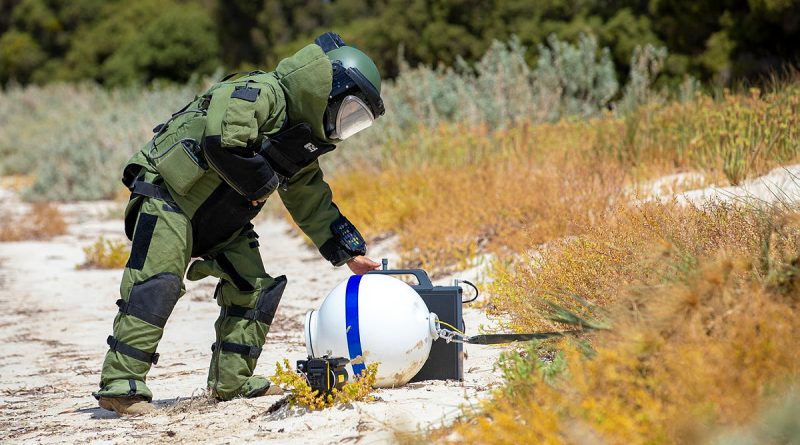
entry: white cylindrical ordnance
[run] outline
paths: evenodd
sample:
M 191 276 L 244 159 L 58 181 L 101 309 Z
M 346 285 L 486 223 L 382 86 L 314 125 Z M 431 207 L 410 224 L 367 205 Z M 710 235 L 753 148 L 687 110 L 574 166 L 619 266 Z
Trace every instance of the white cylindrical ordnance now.
M 421 369 L 429 355 L 432 343 L 438 336 L 436 315 L 430 312 L 421 298 L 410 286 L 400 280 L 389 276 L 368 274 L 352 276 L 335 287 L 326 298 L 318 310 L 307 312 L 305 323 L 305 338 L 308 355 L 314 357 L 330 356 L 335 357 L 346 357 L 352 360 L 348 368 L 349 375 L 357 375 L 367 364 L 379 362 L 376 387 L 392 387 L 404 385 Z

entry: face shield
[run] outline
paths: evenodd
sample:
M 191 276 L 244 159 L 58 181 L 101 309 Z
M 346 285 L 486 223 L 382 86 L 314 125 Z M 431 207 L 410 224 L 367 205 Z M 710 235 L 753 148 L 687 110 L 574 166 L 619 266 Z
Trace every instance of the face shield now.
M 325 119 L 325 129 L 328 137 L 335 140 L 345 140 L 354 134 L 371 126 L 375 119 L 385 113 L 383 102 L 378 91 L 372 85 L 357 68 L 343 68 L 340 63 L 333 62 L 333 84 Z
M 357 133 L 371 126 L 374 121 L 374 117 L 368 106 L 361 98 L 351 95 L 347 95 L 343 100 L 339 106 L 335 121 L 335 126 L 330 136 L 335 139 L 344 140 Z

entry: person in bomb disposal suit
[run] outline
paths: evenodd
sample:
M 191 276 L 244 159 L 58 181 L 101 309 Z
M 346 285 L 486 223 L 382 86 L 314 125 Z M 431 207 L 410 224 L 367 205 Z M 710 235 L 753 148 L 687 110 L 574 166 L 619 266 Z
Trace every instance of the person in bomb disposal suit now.
M 346 264 L 355 274 L 363 274 L 380 266 L 365 256 L 367 246 L 358 231 L 337 209 L 318 162 L 319 156 L 335 149 L 335 144 L 370 126 L 385 111 L 380 94 L 381 77 L 373 61 L 360 50 L 345 44 L 337 34 L 327 33 L 293 55 L 281 61 L 273 72 L 258 71 L 226 77 L 154 129 L 155 137 L 126 164 L 122 180 L 132 193 L 125 212 L 125 231 L 133 246 L 121 282 L 121 295 L 101 374 L 100 389 L 93 393 L 101 407 L 122 414 L 138 414 L 153 410 L 152 393 L 146 384 L 146 373 L 158 360 L 157 348 L 166 322 L 185 289 L 182 278 L 197 280 L 211 275 L 220 279 L 214 295 L 222 310 L 215 324 L 216 335 L 207 382 L 211 394 L 220 400 L 259 396 L 270 392 L 270 381 L 253 373 L 271 323 L 287 282 L 285 276 L 272 277 L 265 272 L 258 248 L 258 237 L 250 222 L 276 190 L 294 220 L 320 251 L 335 266 Z

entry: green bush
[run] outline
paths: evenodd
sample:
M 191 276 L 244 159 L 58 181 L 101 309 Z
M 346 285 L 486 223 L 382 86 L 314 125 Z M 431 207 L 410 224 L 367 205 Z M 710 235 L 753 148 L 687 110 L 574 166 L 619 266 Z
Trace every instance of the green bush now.
M 209 74 L 219 66 L 219 47 L 215 34 L 216 30 L 210 16 L 204 10 L 174 6 L 161 11 L 123 42 L 101 66 L 101 75 L 108 85 L 124 85 L 159 79 L 171 79 L 188 80 L 194 73 Z
M 0 28 L 0 80 L 4 84 L 8 81 L 46 83 L 63 80 L 76 81 L 94 80 L 109 86 L 122 86 L 162 79 L 185 82 L 195 73 L 209 74 L 220 65 L 220 47 L 217 36 L 217 27 L 208 5 L 197 1 L 171 0 L 141 0 L 134 2 L 115 0 L 77 0 L 66 2 L 51 0 L 23 0 L 11 11 L 8 30 Z
M 45 60 L 46 56 L 37 42 L 27 33 L 15 31 L 10 31 L 0 36 L 0 79 L 8 79 L 20 82 L 27 82 L 35 69 Z
M 535 89 L 540 103 L 547 103 L 545 98 L 549 95 L 556 95 L 555 104 L 547 115 L 547 119 L 552 121 L 564 116 L 575 115 L 583 117 L 595 116 L 607 106 L 619 89 L 615 70 L 608 48 L 599 49 L 595 38 L 581 35 L 577 46 L 559 40 L 554 34 L 548 38 L 548 46 L 540 46 L 538 63 L 533 75 L 536 85 Z

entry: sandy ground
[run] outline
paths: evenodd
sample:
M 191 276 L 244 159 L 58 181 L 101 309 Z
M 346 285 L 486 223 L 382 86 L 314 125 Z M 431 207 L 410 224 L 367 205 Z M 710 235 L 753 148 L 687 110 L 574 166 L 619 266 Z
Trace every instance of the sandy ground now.
M 776 168 L 762 176 L 750 179 L 737 186 L 711 186 L 691 189 L 691 185 L 704 182 L 704 174 L 697 172 L 680 173 L 662 177 L 639 185 L 637 190 L 646 197 L 640 202 L 657 200 L 666 201 L 675 200 L 679 203 L 701 205 L 705 203 L 735 203 L 748 205 L 794 204 L 800 201 L 800 164 Z M 680 192 L 675 189 L 688 190 Z
M 685 192 L 677 195 L 679 200 L 683 200 L 697 204 L 708 201 L 717 202 L 734 202 L 750 204 L 756 204 L 795 203 L 800 201 L 800 164 L 775 168 L 766 175 L 746 181 L 739 186 L 717 187 L 709 187 Z
M 121 270 L 77 270 L 75 266 L 85 261 L 82 249 L 100 236 L 121 237 L 122 220 L 106 218 L 117 210 L 111 202 L 61 205 L 71 224 L 68 234 L 46 242 L 0 242 L 0 443 L 120 443 L 135 440 L 143 443 L 182 442 L 226 443 L 391 443 L 395 431 L 415 431 L 451 421 L 459 415 L 461 407 L 488 395 L 487 389 L 500 379 L 493 367 L 502 348 L 468 346 L 464 382 L 421 382 L 394 389 L 378 390 L 378 401 L 314 412 L 285 408 L 271 414 L 266 412 L 281 396 L 217 403 L 203 396 L 217 307 L 212 297 L 215 283 L 212 279 L 187 284 L 187 293 L 178 303 L 168 323 L 159 350 L 162 358 L 149 375 L 148 383 L 155 395 L 156 414 L 135 418 L 118 418 L 115 414 L 98 408 L 90 393 L 97 388 L 100 367 L 114 315 Z M 266 220 L 257 225 L 266 269 L 274 275 L 286 274 L 290 281 L 256 371 L 261 374 L 272 375 L 275 363 L 287 357 L 291 362 L 306 356 L 302 333 L 304 313 L 317 307 L 330 289 L 350 274 L 346 268 L 334 269 L 290 232 L 289 224 L 280 220 Z M 478 310 L 465 309 L 468 332 L 477 333 L 478 326 L 488 321 Z M 373 258 L 394 257 L 389 242 L 371 248 Z M 0 205 L 8 208 L 22 205 L 6 192 L 0 194 Z

